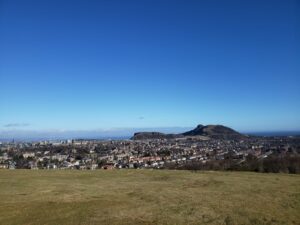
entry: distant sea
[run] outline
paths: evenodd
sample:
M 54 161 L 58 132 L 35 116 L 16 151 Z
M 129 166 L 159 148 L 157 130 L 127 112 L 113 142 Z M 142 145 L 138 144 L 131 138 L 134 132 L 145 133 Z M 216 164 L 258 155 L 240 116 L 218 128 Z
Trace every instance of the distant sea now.
M 244 134 L 252 135 L 257 136 L 269 136 L 267 137 L 274 136 L 300 136 L 300 131 L 267 131 L 263 132 L 245 132 Z

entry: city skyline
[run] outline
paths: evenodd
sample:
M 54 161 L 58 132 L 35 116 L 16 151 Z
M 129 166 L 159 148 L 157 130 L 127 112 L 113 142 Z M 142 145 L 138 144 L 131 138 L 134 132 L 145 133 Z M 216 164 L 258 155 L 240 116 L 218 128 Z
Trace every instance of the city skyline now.
M 191 128 L 199 124 L 222 124 L 243 132 L 274 131 L 300 131 L 300 88 L 300 31 L 300 1 L 211 1 L 207 2 L 187 1 L 112 1 L 106 2 L 62 1 L 14 1 L 0 0 L 0 135 L 15 132 L 16 136 L 24 132 L 67 131 L 98 131 L 155 129 Z

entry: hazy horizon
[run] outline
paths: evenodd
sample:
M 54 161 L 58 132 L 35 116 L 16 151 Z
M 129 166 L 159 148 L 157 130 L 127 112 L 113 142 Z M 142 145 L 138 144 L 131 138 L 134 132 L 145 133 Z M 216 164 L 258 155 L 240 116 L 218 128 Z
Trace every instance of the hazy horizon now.
M 5 130 L 0 130 L 0 140 L 13 140 L 11 139 L 20 140 L 44 140 L 67 139 L 76 139 L 80 138 L 87 139 L 95 139 L 118 138 L 128 138 L 132 137 L 134 133 L 139 132 L 153 132 L 153 131 L 165 133 L 182 133 L 193 129 L 196 127 L 147 127 L 143 128 L 116 128 L 106 129 L 84 130 L 27 130 L 19 130 L 15 129 Z M 274 130 L 276 131 L 260 130 L 256 131 L 236 130 L 239 132 L 245 134 L 267 136 L 279 136 L 300 135 L 300 130 Z

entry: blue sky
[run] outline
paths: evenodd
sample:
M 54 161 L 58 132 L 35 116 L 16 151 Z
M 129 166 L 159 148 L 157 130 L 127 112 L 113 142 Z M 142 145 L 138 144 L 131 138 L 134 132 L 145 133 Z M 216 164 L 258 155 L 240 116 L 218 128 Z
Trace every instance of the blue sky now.
M 149 1 L 60 1 L 56 0 L 34 1 L 0 0 L 0 131 L 21 130 L 88 130 L 124 128 L 191 127 L 201 124 L 223 124 L 241 131 L 257 131 L 300 130 L 300 1 L 265 0 L 261 1 Z

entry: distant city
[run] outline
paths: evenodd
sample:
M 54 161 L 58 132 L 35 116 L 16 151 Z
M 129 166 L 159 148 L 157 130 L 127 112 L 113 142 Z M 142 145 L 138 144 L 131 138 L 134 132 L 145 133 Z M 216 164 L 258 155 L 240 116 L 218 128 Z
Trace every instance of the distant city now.
M 107 169 L 140 169 L 144 168 L 159 169 L 187 169 L 238 170 L 247 170 L 261 172 L 275 172 L 300 173 L 300 134 L 295 132 L 253 133 L 248 135 L 239 133 L 227 127 L 219 125 L 199 125 L 194 129 L 183 133 L 173 134 L 166 134 L 159 132 L 138 132 L 130 137 L 93 138 L 87 139 L 85 138 L 48 140 L 24 141 L 15 139 L 9 140 L 4 140 L 0 142 L 0 168 L 5 169 L 75 169 L 84 170 Z

